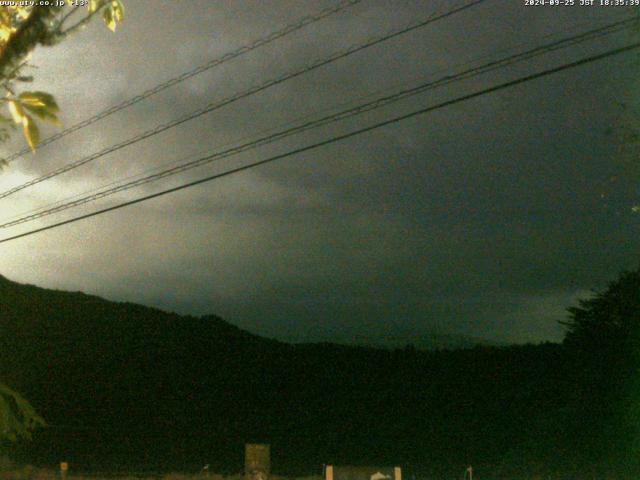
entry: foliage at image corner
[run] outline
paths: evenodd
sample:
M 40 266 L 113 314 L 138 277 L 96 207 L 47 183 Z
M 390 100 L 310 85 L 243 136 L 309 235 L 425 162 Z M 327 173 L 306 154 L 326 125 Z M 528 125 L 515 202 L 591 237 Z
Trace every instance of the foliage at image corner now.
M 32 433 L 36 428 L 47 426 L 43 418 L 39 416 L 33 406 L 21 395 L 4 384 L 0 383 L 0 441 L 13 442 L 23 439 L 31 439 Z
M 8 138 L 11 130 L 20 126 L 30 149 L 34 152 L 41 138 L 37 121 L 47 121 L 61 127 L 58 116 L 59 107 L 52 95 L 46 92 L 22 90 L 20 86 L 33 81 L 33 76 L 24 72 L 35 67 L 29 63 L 31 54 L 37 46 L 51 46 L 59 43 L 83 28 L 95 15 L 100 14 L 107 27 L 113 32 L 124 17 L 124 6 L 121 0 L 88 0 L 86 7 L 72 6 L 68 1 L 66 6 L 25 6 L 19 4 L 0 7 L 0 86 L 5 94 L 0 100 L 9 115 L 0 113 L 0 142 Z M 26 399 L 6 385 L 0 383 L 0 442 L 14 442 L 20 439 L 30 439 L 32 430 L 45 425 L 45 422 Z M 7 162 L 0 158 L 0 167 Z
M 47 92 L 23 90 L 19 86 L 33 81 L 33 76 L 24 72 L 34 67 L 29 62 L 31 52 L 38 46 L 52 46 L 66 39 L 72 34 L 84 28 L 95 15 L 100 14 L 106 26 L 115 33 L 117 26 L 124 18 L 124 6 L 121 0 L 88 0 L 86 7 L 72 6 L 69 1 L 66 6 L 5 6 L 0 9 L 0 86 L 5 93 L 1 101 L 9 114 L 0 114 L 0 141 L 6 140 L 10 135 L 10 130 L 20 126 L 30 149 L 34 152 L 40 140 L 38 121 L 47 121 L 61 127 L 58 116 L 59 108 L 53 96 Z

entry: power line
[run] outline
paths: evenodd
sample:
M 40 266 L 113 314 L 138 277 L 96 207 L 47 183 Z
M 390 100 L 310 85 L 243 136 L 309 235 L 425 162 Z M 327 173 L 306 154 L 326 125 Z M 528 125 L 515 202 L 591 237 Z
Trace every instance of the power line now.
M 434 81 L 430 81 L 408 89 L 361 104 L 351 108 L 274 133 L 270 134 L 249 142 L 190 161 L 156 173 L 121 184 L 111 188 L 55 205 L 1 224 L 0 228 L 7 228 L 38 219 L 124 191 L 225 158 L 274 142 L 295 134 L 352 117 L 425 92 L 434 88 L 466 79 L 553 51 L 617 32 L 635 23 L 635 18 L 629 18 L 579 34 L 568 37 L 490 62 L 453 75 L 447 75 Z
M 34 214 L 43 212 L 52 208 L 100 191 L 116 185 L 121 185 L 128 180 L 139 179 L 154 172 L 162 171 L 170 166 L 176 166 L 195 157 L 199 157 L 206 152 L 202 151 L 198 153 L 193 153 L 180 159 L 165 163 L 135 174 L 102 185 L 41 207 L 37 207 L 5 218 L 3 222 L 7 223 Z M 625 28 L 628 23 L 635 24 L 635 18 L 624 15 L 623 20 L 602 26 L 571 38 L 575 39 L 577 43 L 588 39 L 583 36 L 603 30 L 601 35 L 606 35 Z M 317 114 L 329 111 L 373 97 L 384 92 L 392 91 L 400 85 L 393 88 L 387 88 L 359 96 L 355 99 L 340 103 L 332 107 L 324 108 L 295 119 L 298 121 L 310 118 Z M 480 61 L 494 57 L 496 53 L 506 53 L 514 51 L 516 47 L 521 47 L 529 42 L 517 44 L 513 47 L 500 49 L 490 54 L 483 55 L 473 60 L 460 63 L 454 66 L 459 68 L 469 65 L 476 64 Z M 578 30 L 587 24 L 583 23 L 566 28 L 562 31 L 543 35 L 541 39 L 557 37 L 559 33 Z M 264 129 L 259 132 L 260 135 L 276 132 L 281 128 L 293 125 L 293 121 L 289 121 L 274 128 Z M 250 139 L 253 135 L 246 135 L 236 140 L 223 143 L 220 147 L 227 147 L 235 142 Z M 431 73 L 433 75 L 450 70 L 450 68 L 443 68 Z M 411 82 L 403 81 L 402 85 L 406 86 Z M 617 24 L 622 28 L 613 29 Z M 412 82 L 419 80 L 415 77 Z M 564 48 L 563 44 L 557 48 Z
M 177 126 L 230 104 L 302 75 L 373 46 L 426 26 L 441 19 L 448 17 L 479 4 L 487 0 L 473 0 L 473 1 L 413 25 L 375 38 L 337 53 L 327 58 L 321 59 L 301 69 L 293 71 L 216 102 L 211 103 L 204 107 L 165 124 L 160 125 L 140 134 L 88 156 L 59 168 L 39 177 L 0 193 L 0 200 L 17 192 L 62 174 L 126 147 L 156 135 Z
M 341 135 L 332 137 L 322 141 L 302 147 L 255 162 L 162 191 L 73 218 L 6 238 L 0 240 L 3 243 L 35 234 L 132 205 L 234 174 L 285 158 L 309 151 L 396 123 L 446 107 L 530 81 L 573 68 L 634 50 L 640 48 L 640 42 L 631 44 L 573 62 L 522 77 L 490 87 L 399 116 Z
M 484 0 L 476 0 L 468 4 L 458 7 L 436 16 L 431 16 L 426 20 L 413 25 L 368 41 L 363 44 L 357 45 L 314 63 L 301 69 L 286 74 L 249 89 L 208 105 L 202 108 L 168 123 L 159 126 L 72 163 L 6 191 L 0 194 L 1 199 L 36 184 L 76 168 L 108 154 L 158 134 L 193 119 L 223 107 L 234 102 L 260 92 L 281 83 L 314 70 L 328 64 L 351 55 L 362 50 L 417 29 L 483 2 Z
M 207 63 L 194 68 L 149 89 L 116 105 L 110 107 L 55 134 L 39 142 L 39 148 L 54 142 L 68 135 L 152 96 L 195 76 L 277 40 L 320 20 L 351 7 L 364 0 L 343 0 L 339 4 L 324 9 L 312 15 L 307 16 L 294 23 L 288 25 L 283 28 L 242 47 L 211 60 Z M 14 153 L 4 160 L 10 162 L 32 151 L 28 148 L 24 149 Z

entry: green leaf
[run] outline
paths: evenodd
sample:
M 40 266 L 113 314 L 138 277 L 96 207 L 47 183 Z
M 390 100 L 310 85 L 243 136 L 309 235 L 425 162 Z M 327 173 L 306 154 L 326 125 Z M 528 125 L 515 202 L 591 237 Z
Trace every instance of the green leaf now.
M 122 22 L 124 18 L 124 6 L 121 0 L 113 0 L 111 4 L 111 7 L 113 11 L 113 16 L 117 22 Z
M 61 123 L 57 116 L 59 108 L 53 96 L 47 93 L 39 91 L 32 92 L 24 92 L 18 96 L 20 106 L 42 120 L 48 121 L 60 127 Z
M 103 10 L 103 19 L 106 25 L 111 31 L 115 32 L 116 26 L 116 19 L 115 21 L 113 10 L 111 5 L 110 5 Z
M 49 112 L 54 113 L 59 112 L 59 108 L 53 96 L 45 92 L 39 91 L 25 91 L 18 96 L 21 104 L 26 107 L 28 106 L 45 107 Z
M 6 439 L 10 441 L 15 441 L 21 438 L 31 439 L 31 431 L 37 427 L 46 425 L 45 421 L 39 416 L 29 402 L 16 392 L 4 385 L 0 383 L 0 439 Z
M 103 14 L 103 19 L 108 28 L 114 32 L 115 32 L 118 22 L 122 22 L 124 18 L 124 6 L 121 0 L 111 0 L 108 5 L 104 7 Z
M 23 129 L 24 135 L 32 151 L 35 152 L 38 144 L 40 140 L 40 135 L 39 130 L 37 126 L 33 120 L 29 115 L 25 115 L 23 122 Z
M 57 115 L 45 106 L 31 105 L 26 104 L 22 106 L 28 111 L 40 119 L 46 121 L 50 122 L 57 126 L 61 127 L 62 125 Z
M 25 105 L 24 108 L 37 117 L 42 120 L 47 121 L 59 127 L 62 127 L 62 123 L 58 117 L 53 113 L 49 111 L 43 107 L 37 107 Z
M 15 123 L 22 124 L 24 120 L 25 114 L 24 110 L 20 103 L 14 100 L 9 100 L 8 103 L 9 109 Z
M 103 0 L 90 0 L 88 6 L 89 13 L 92 13 L 96 11 L 102 6 L 103 2 Z

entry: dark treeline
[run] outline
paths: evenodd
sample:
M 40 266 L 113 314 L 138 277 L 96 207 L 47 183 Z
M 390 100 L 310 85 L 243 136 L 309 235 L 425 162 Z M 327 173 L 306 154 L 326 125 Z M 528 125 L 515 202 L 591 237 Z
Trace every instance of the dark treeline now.
M 639 478 L 635 425 L 639 422 L 636 390 L 640 352 L 636 327 L 640 310 L 640 272 L 624 273 L 608 290 L 572 310 L 565 343 L 500 347 L 481 347 L 448 351 L 423 351 L 410 348 L 387 350 L 324 344 L 291 345 L 254 336 L 213 316 L 200 318 L 180 316 L 132 304 L 110 302 L 96 297 L 17 284 L 0 277 L 0 378 L 28 398 L 50 425 L 29 441 L 11 449 L 18 461 L 51 466 L 64 459 L 83 471 L 195 471 L 206 463 L 213 472 L 230 473 L 242 470 L 243 442 L 270 442 L 274 472 L 290 475 L 321 473 L 322 464 L 402 464 L 408 477 L 458 478 L 472 464 L 478 478 L 528 478 L 536 475 L 565 478 Z

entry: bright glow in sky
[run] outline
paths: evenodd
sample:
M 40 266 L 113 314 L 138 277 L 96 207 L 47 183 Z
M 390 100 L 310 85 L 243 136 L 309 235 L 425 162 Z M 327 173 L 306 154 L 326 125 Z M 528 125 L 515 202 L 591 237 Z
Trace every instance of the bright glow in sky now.
M 500 341 L 559 340 L 564 309 L 592 287 L 601 287 L 623 269 L 638 265 L 638 217 L 630 212 L 637 190 L 621 188 L 616 196 L 600 199 L 599 184 L 617 169 L 618 146 L 606 129 L 619 126 L 623 111 L 616 102 L 632 104 L 637 65 L 634 55 L 625 55 L 493 94 L 277 163 L 145 203 L 0 246 L 0 275 L 49 288 L 80 290 L 115 300 L 126 300 L 192 314 L 214 313 L 255 333 L 287 339 L 403 338 L 435 332 L 456 333 Z M 622 10 L 525 8 L 518 2 L 488 3 L 268 90 L 1 201 L 2 220 L 200 151 L 206 151 L 375 91 L 389 91 L 435 72 L 449 73 L 475 59 L 501 57 L 510 46 L 517 51 L 612 21 Z M 97 23 L 62 45 L 35 52 L 35 87 L 56 95 L 66 126 L 326 6 L 330 1 L 127 1 L 127 23 L 114 35 Z M 0 173 L 0 187 L 4 190 L 193 110 L 375 35 L 450 7 L 450 2 L 366 0 L 360 5 L 192 79 L 16 161 Z M 257 159 L 538 70 L 628 43 L 630 35 L 619 34 L 421 95 L 398 105 L 169 179 L 3 232 L 6 236 L 195 179 L 238 163 Z M 6 154 L 22 148 L 23 140 L 17 135 L 3 146 Z

